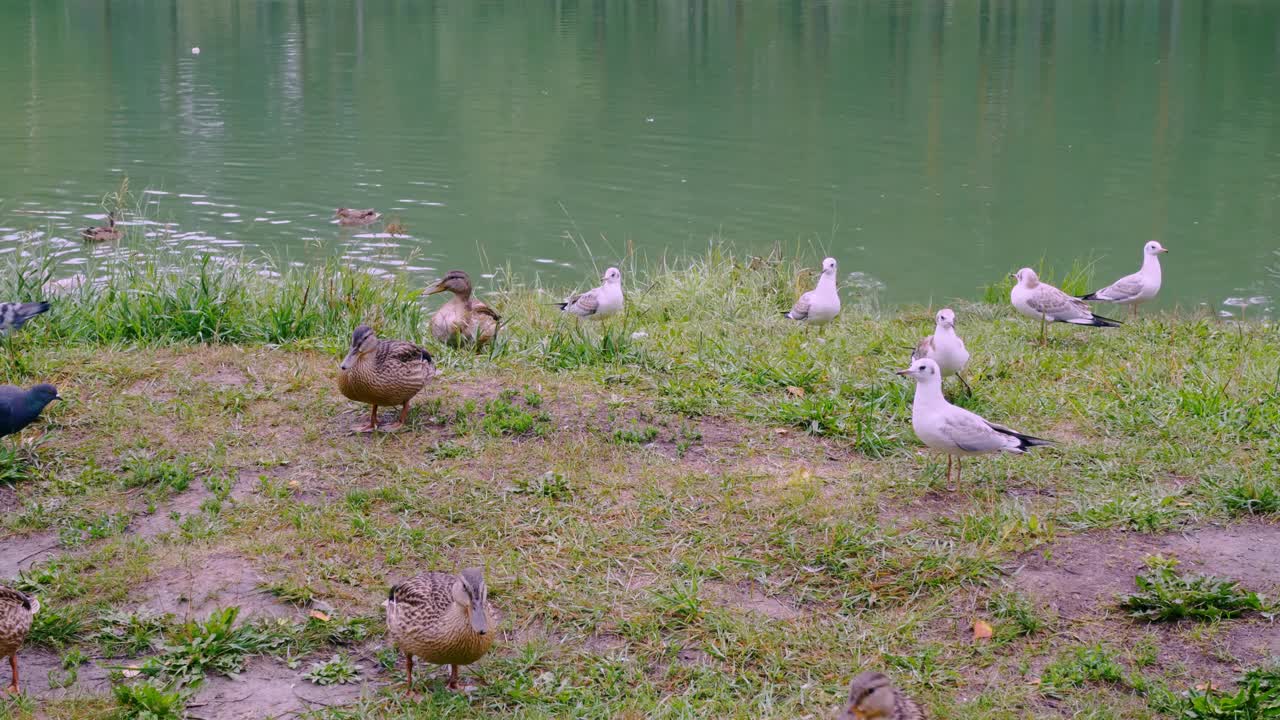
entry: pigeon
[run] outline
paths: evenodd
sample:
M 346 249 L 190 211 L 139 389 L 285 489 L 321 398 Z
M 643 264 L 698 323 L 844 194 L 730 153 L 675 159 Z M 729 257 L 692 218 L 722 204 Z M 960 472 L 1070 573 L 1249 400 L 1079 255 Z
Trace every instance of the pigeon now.
M 1081 300 L 1097 301 L 1131 306 L 1131 314 L 1136 315 L 1139 304 L 1155 298 L 1161 287 L 1162 277 L 1159 255 L 1169 251 L 1158 242 L 1153 240 L 1144 245 L 1142 266 L 1138 272 L 1124 277 L 1112 284 L 1094 292 L 1080 297 Z
M 6 334 L 19 329 L 29 320 L 33 317 L 49 310 L 51 305 L 47 302 L 1 302 L 0 307 L 0 333 Z
M 796 301 L 791 310 L 782 314 L 789 319 L 819 325 L 829 322 L 840 313 L 841 303 L 836 284 L 837 264 L 835 258 L 824 258 L 822 272 L 814 290 L 806 292 Z
M 8 385 L 0 386 L 0 437 L 17 433 L 37 419 L 46 406 L 52 401 L 60 398 L 55 387 L 49 384 L 38 384 L 27 390 Z
M 603 284 L 584 293 L 573 295 L 565 302 L 556 304 L 563 312 L 579 317 L 600 319 L 619 313 L 624 307 L 621 273 L 616 267 L 609 267 L 603 275 Z
M 1045 327 L 1047 322 L 1058 322 L 1097 327 L 1118 327 L 1122 323 L 1094 314 L 1083 300 L 1074 297 L 1051 285 L 1040 281 L 1036 273 L 1030 268 L 1023 268 L 1010 276 L 1017 281 L 1010 293 L 1011 304 L 1021 313 L 1032 318 L 1041 320 L 1041 343 L 1045 343 Z

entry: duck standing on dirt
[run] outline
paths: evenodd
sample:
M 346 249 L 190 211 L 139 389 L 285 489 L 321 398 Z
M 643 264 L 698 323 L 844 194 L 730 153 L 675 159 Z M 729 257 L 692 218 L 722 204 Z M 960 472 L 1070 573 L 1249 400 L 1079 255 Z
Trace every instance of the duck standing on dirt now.
M 1 302 L 0 307 L 0 334 L 6 334 L 19 329 L 30 319 L 49 310 L 51 305 L 47 302 Z
M 0 437 L 11 435 L 19 432 L 36 420 L 49 403 L 60 398 L 55 387 L 49 384 L 38 384 L 27 390 L 8 385 L 0 386 Z
M 925 720 L 925 715 L 917 703 L 895 688 L 887 677 L 881 673 L 868 671 L 860 674 L 852 681 L 846 705 L 835 720 Z
M 447 688 L 459 689 L 459 666 L 474 663 L 486 654 L 492 643 L 490 608 L 487 601 L 487 590 L 481 568 L 469 568 L 456 575 L 439 572 L 428 572 L 392 586 L 385 602 L 387 628 L 394 644 L 406 656 L 407 682 L 411 693 L 413 688 L 413 660 L 414 656 L 431 663 L 452 666 Z
M 789 319 L 816 325 L 820 325 L 833 321 L 840 311 L 841 303 L 836 283 L 837 275 L 837 264 L 835 258 L 824 258 L 822 272 L 814 290 L 803 293 L 789 312 L 784 312 L 783 316 Z
M 91 242 L 106 242 L 119 240 L 122 236 L 122 231 L 116 227 L 115 212 L 110 212 L 107 217 L 108 223 L 106 226 L 92 226 L 85 228 L 80 231 L 80 236 L 84 241 Z
M 602 285 L 580 294 L 575 294 L 562 303 L 556 303 L 562 312 L 582 318 L 602 319 L 618 313 L 624 308 L 624 297 L 620 270 L 615 267 L 609 267 L 604 274 Z
M 335 218 L 340 226 L 362 226 L 372 224 L 376 222 L 381 218 L 381 214 L 373 209 L 360 209 L 338 208 L 335 212 L 334 220 Z
M 404 405 L 397 421 L 383 429 L 389 431 L 399 429 L 407 420 L 410 401 L 425 385 L 434 372 L 433 360 L 427 350 L 411 342 L 396 340 L 379 340 L 369 326 L 361 325 L 354 331 L 349 351 L 341 363 L 338 381 L 340 391 L 351 400 L 372 405 L 369 423 L 355 428 L 355 432 L 371 432 L 378 429 L 378 406 Z
M 967 382 L 960 373 L 965 367 L 969 359 L 969 354 L 962 340 L 955 331 L 956 318 L 953 310 L 946 307 L 937 313 L 934 333 L 920 341 L 912 355 L 912 361 L 926 358 L 933 359 L 938 365 L 944 376 L 954 375 L 958 377 L 967 391 L 971 391 Z
M 14 589 L 0 584 L 0 658 L 8 657 L 11 670 L 12 681 L 7 691 L 16 695 L 20 690 L 17 653 L 25 641 L 32 625 L 34 615 L 38 612 L 40 606 L 38 600 Z
M 495 339 L 501 317 L 485 303 L 472 298 L 472 287 L 468 274 L 460 270 L 451 270 L 426 293 L 432 295 L 446 291 L 453 293 L 453 297 L 434 313 L 431 322 L 431 332 L 435 339 L 452 347 L 474 346 L 477 350 Z

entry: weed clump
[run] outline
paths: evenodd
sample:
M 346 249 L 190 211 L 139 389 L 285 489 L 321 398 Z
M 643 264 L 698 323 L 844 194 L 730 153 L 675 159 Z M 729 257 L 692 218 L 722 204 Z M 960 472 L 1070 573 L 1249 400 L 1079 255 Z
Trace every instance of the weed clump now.
M 1183 575 L 1176 572 L 1177 561 L 1156 556 L 1148 559 L 1149 569 L 1134 577 L 1138 592 L 1120 597 L 1119 603 L 1132 617 L 1150 622 L 1167 622 L 1188 619 L 1211 621 L 1237 617 L 1249 611 L 1263 611 L 1266 607 L 1263 598 L 1257 593 L 1246 591 L 1235 581 L 1204 575 Z

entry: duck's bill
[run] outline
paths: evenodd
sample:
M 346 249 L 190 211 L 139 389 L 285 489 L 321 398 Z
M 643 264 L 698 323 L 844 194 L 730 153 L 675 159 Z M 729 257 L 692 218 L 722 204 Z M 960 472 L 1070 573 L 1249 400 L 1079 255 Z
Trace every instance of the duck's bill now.
M 484 612 L 482 607 L 473 607 L 470 620 L 473 630 L 478 634 L 485 635 L 488 631 L 488 620 Z
M 346 355 L 340 365 L 340 370 L 347 370 L 352 367 L 359 352 L 353 349 Z
M 446 290 L 442 283 L 438 283 L 426 292 L 427 295 L 433 295 L 442 292 Z

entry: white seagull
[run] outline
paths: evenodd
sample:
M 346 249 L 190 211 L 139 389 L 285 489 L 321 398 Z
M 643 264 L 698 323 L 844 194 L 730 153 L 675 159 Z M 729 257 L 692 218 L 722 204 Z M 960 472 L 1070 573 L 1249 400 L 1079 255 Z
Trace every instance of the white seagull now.
M 1045 327 L 1047 322 L 1058 322 L 1097 327 L 1118 327 L 1121 323 L 1101 316 L 1095 315 L 1084 301 L 1069 295 L 1054 286 L 1039 281 L 1037 274 L 1030 268 L 1023 268 L 1011 276 L 1017 280 L 1010 294 L 1011 303 L 1021 313 L 1032 318 L 1041 320 L 1041 343 L 1045 343 Z
M 842 305 L 836 285 L 837 265 L 835 258 L 826 258 L 823 262 L 823 268 L 815 289 L 804 293 L 795 303 L 790 311 L 782 313 L 788 319 L 819 325 L 829 322 L 839 314 Z
M 1162 281 L 1161 267 L 1158 256 L 1169 251 L 1158 242 L 1153 240 L 1144 245 L 1142 266 L 1138 272 L 1124 277 L 1106 287 L 1081 297 L 1084 300 L 1104 302 L 1131 306 L 1131 314 L 1136 314 L 1140 304 L 1154 298 L 1160 290 Z
M 930 358 L 912 361 L 911 367 L 898 371 L 898 375 L 915 378 L 916 386 L 912 410 L 913 431 L 928 448 L 948 456 L 947 478 L 950 482 L 952 456 L 956 457 L 956 482 L 960 481 L 960 459 L 964 456 L 973 456 L 997 452 L 1024 453 L 1031 447 L 1049 445 L 1054 442 L 1019 433 L 1004 426 L 989 422 L 977 414 L 949 403 L 942 394 L 942 376 L 938 364 Z
M 956 317 L 954 311 L 945 307 L 937 313 L 934 333 L 920 341 L 912 355 L 912 361 L 923 359 L 932 359 L 938 364 L 943 376 L 954 375 L 959 378 L 967 391 L 971 392 L 969 385 L 960 373 L 965 367 L 970 357 L 963 341 L 957 334 L 955 330 Z
M 601 319 L 615 314 L 622 310 L 624 306 L 621 273 L 616 267 L 609 267 L 604 274 L 602 285 L 583 293 L 573 295 L 565 302 L 557 304 L 563 312 L 579 317 Z

